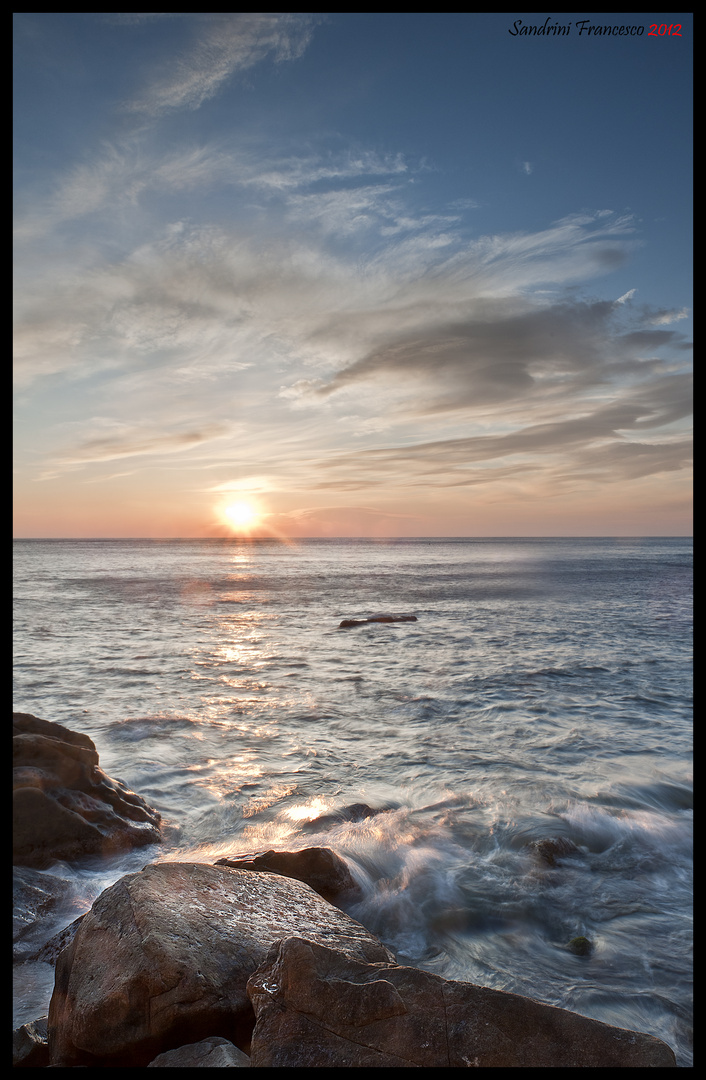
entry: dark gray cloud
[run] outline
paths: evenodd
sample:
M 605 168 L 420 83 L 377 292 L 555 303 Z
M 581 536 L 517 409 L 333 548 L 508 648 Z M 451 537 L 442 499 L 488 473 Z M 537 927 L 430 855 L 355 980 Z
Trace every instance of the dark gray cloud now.
M 343 370 L 314 392 L 325 397 L 342 388 L 370 379 L 426 384 L 417 406 L 423 412 L 499 404 L 562 388 L 566 391 L 603 383 L 609 379 L 640 370 L 645 374 L 657 363 L 647 353 L 679 342 L 679 335 L 669 330 L 642 329 L 624 330 L 624 306 L 608 301 L 591 302 L 571 300 L 517 312 L 517 300 L 474 303 L 472 315 L 464 319 L 441 323 L 420 332 L 394 336 Z

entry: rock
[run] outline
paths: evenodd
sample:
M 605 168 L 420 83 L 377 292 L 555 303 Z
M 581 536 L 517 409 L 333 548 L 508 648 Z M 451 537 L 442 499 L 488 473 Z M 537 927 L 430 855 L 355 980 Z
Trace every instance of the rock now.
M 220 1037 L 211 1037 L 196 1043 L 186 1045 L 159 1055 L 150 1063 L 147 1067 L 250 1067 L 250 1060 L 248 1056 L 229 1041 Z
M 47 963 L 54 968 L 60 953 L 71 944 L 86 914 L 79 917 L 50 938 L 42 945 L 30 959 Z
M 247 985 L 257 1019 L 251 1042 L 251 1067 L 676 1067 L 675 1057 L 669 1046 L 652 1036 L 620 1029 L 522 996 L 444 979 L 426 971 L 382 963 L 361 963 L 313 942 L 293 938 L 277 943 Z
M 339 628 L 347 628 L 362 625 L 369 623 L 383 623 L 406 622 L 417 621 L 417 617 L 412 615 L 377 615 L 362 620 L 350 619 L 345 619 L 340 622 Z
M 527 846 L 545 865 L 556 868 L 558 859 L 577 853 L 579 849 L 573 841 L 565 837 L 547 837 L 531 842 Z
M 61 913 L 68 911 L 75 894 L 73 887 L 67 882 L 53 875 L 46 874 L 27 867 L 13 867 L 13 953 L 15 961 L 29 959 L 41 941 L 45 940 L 53 918 L 59 918 Z
M 583 936 L 579 936 L 572 939 L 568 942 L 567 948 L 576 955 L 583 956 L 589 956 L 593 950 L 593 946 L 589 939 Z
M 47 1039 L 47 1017 L 42 1017 L 37 1020 L 21 1026 L 13 1031 L 13 1067 L 49 1067 L 50 1060 Z
M 121 782 L 110 778 L 98 766 L 98 753 L 89 737 L 29 714 L 15 713 L 13 717 L 13 863 L 43 869 L 58 860 L 72 861 L 90 855 L 105 855 L 160 841 L 160 815 Z
M 364 803 L 352 804 L 318 817 L 302 824 L 302 828 L 307 831 L 318 832 L 346 822 L 359 822 L 383 812 L 391 808 L 374 809 Z
M 354 900 L 360 897 L 361 891 L 354 879 L 346 862 L 329 847 L 311 847 L 295 851 L 270 851 L 240 855 L 219 859 L 216 864 L 238 869 L 275 873 L 304 882 L 326 900 L 333 903 L 343 899 Z
M 322 944 L 332 944 L 344 954 L 364 962 L 394 962 L 394 957 L 374 936 L 302 882 L 277 875 L 203 864 L 166 862 L 147 866 L 139 873 L 127 875 L 100 896 L 82 922 L 71 945 L 59 955 L 49 1013 L 49 1045 L 54 1065 L 147 1066 L 159 1053 L 213 1036 L 225 1037 L 247 1053 L 254 1019 L 246 988 L 248 977 L 265 959 L 274 941 L 295 935 Z

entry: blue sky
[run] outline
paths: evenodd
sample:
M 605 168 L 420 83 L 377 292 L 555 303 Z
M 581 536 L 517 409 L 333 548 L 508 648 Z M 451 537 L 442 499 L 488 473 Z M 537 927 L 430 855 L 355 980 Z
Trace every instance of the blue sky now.
M 226 512 L 235 503 L 250 506 L 250 530 L 266 535 L 660 535 L 690 533 L 690 461 L 692 268 L 692 26 L 691 15 L 519 13 L 490 14 L 24 13 L 15 14 L 15 531 L 18 536 L 222 535 L 248 517 Z M 548 20 L 570 33 L 544 36 L 510 33 Z M 643 27 L 642 34 L 597 35 L 602 26 Z M 653 22 L 673 32 L 649 35 Z

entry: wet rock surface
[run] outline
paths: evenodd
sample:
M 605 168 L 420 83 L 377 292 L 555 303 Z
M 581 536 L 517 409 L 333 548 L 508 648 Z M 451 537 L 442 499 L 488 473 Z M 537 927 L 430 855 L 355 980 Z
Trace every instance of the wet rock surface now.
M 159 1053 L 212 1036 L 226 1038 L 247 1053 L 254 1019 L 246 989 L 247 981 L 276 940 L 296 936 L 327 945 L 361 961 L 394 962 L 394 958 L 375 936 L 299 881 L 273 874 L 191 863 L 159 863 L 125 877 L 102 894 L 82 922 L 71 945 L 57 957 L 56 980 L 49 1011 L 49 1041 L 52 1065 L 147 1066 Z
M 558 865 L 558 860 L 581 852 L 574 842 L 566 837 L 548 837 L 530 842 L 527 847 L 542 865 L 554 868 Z
M 50 1063 L 47 1035 L 47 1017 L 41 1017 L 35 1021 L 22 1025 L 13 1032 L 13 1067 L 48 1067 Z
M 361 891 L 344 860 L 328 847 L 313 847 L 294 851 L 280 851 L 270 850 L 260 853 L 251 853 L 219 859 L 216 864 L 236 869 L 273 873 L 305 882 L 326 900 L 334 904 L 343 899 L 356 900 Z
M 521 996 L 454 981 L 416 969 L 381 963 L 360 963 L 310 941 L 292 939 L 277 943 L 247 985 L 257 1019 L 251 1043 L 251 1064 L 259 1067 L 675 1067 L 675 1056 L 667 1045 L 650 1035 L 623 1030 Z
M 61 878 L 26 867 L 13 867 L 13 957 L 16 962 L 32 959 L 38 947 L 46 940 L 47 928 L 58 920 L 60 925 L 61 915 L 69 912 L 76 894 L 74 888 Z
M 577 936 L 570 940 L 567 945 L 567 949 L 576 955 L 581 956 L 589 956 L 593 951 L 593 945 L 591 941 L 584 936 Z
M 120 781 L 110 778 L 99 766 L 99 757 L 92 740 L 87 736 L 26 713 L 13 713 L 13 864 L 43 869 L 59 860 L 74 861 L 88 856 L 111 855 L 130 848 L 157 842 L 161 839 L 160 815 Z

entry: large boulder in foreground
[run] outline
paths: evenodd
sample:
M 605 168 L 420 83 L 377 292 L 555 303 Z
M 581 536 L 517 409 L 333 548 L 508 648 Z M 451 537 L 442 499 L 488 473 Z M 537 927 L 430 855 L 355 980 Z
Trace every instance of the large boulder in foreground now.
M 126 849 L 156 842 L 161 839 L 160 815 L 121 782 L 110 778 L 99 766 L 99 758 L 94 744 L 88 736 L 25 713 L 13 713 L 13 863 L 42 869 L 59 860 L 72 861 L 88 856 L 111 855 Z
M 275 875 L 200 863 L 163 863 L 149 865 L 139 873 L 127 875 L 100 896 L 77 930 L 74 940 L 58 957 L 48 1027 L 52 1065 L 147 1066 L 159 1053 L 218 1035 L 248 1052 L 254 1017 L 246 989 L 248 978 L 265 959 L 274 941 L 294 936 L 331 947 L 363 963 L 394 962 L 392 954 L 367 930 L 300 881 Z
M 649 1035 L 624 1030 L 521 996 L 454 981 L 421 970 L 382 963 L 362 963 L 310 941 L 290 939 L 274 945 L 265 964 L 250 978 L 248 989 L 257 1019 L 251 1046 L 252 1067 L 536 1067 L 676 1067 L 675 1057 L 669 1046 Z

